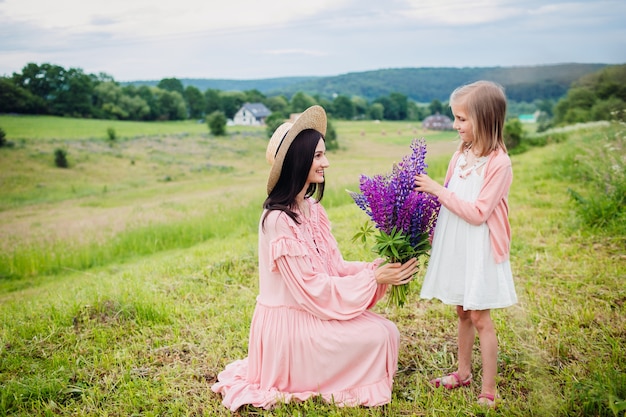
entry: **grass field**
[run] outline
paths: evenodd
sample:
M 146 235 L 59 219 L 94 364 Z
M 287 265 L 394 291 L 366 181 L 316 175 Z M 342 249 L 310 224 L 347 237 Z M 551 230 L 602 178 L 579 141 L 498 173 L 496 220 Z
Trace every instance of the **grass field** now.
M 194 123 L 135 123 L 0 115 L 0 125 L 13 145 L 0 151 L 0 415 L 29 416 L 230 416 L 209 387 L 226 364 L 246 356 L 249 325 L 257 291 L 256 232 L 268 169 L 264 156 L 267 139 L 263 128 L 230 129 L 226 138 L 210 137 L 206 125 Z M 500 346 L 498 379 L 501 407 L 488 415 L 519 416 L 624 416 L 626 407 L 626 266 L 625 237 L 581 226 L 566 190 L 575 185 L 584 195 L 586 187 L 559 172 L 575 144 L 624 132 L 613 126 L 569 132 L 567 141 L 538 147 L 512 157 L 515 177 L 510 197 L 513 240 L 511 261 L 520 302 L 516 306 L 494 312 Z M 245 407 L 238 414 L 244 416 L 400 416 L 483 415 L 475 405 L 480 379 L 468 389 L 448 393 L 430 388 L 429 378 L 456 369 L 455 320 L 452 308 L 418 299 L 420 279 L 416 279 L 407 307 L 390 309 L 382 303 L 374 309 L 397 323 L 402 337 L 393 403 L 381 408 L 339 408 L 316 401 L 281 406 L 269 412 Z M 335 122 L 340 149 L 329 154 L 328 184 L 324 202 L 345 259 L 373 259 L 370 249 L 350 240 L 365 218 L 344 190 L 358 188 L 358 175 L 385 172 L 406 153 L 412 137 L 426 137 L 431 176 L 441 179 L 456 144 L 454 134 L 423 131 L 417 123 Z M 60 147 L 68 153 L 69 169 L 56 168 L 53 152 Z M 107 128 L 116 130 L 117 140 L 107 140 Z M 477 344 L 474 373 L 480 375 Z

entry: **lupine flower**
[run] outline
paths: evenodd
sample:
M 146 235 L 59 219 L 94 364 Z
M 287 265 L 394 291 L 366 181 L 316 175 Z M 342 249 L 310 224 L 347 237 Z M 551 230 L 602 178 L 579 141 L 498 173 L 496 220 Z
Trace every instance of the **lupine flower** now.
M 430 241 L 440 204 L 435 196 L 414 190 L 414 179 L 417 174 L 426 173 L 427 164 L 425 163 L 426 149 L 425 139 L 413 139 L 410 146 L 411 152 L 392 168 L 391 172 L 372 176 L 360 175 L 360 193 L 349 192 L 358 207 L 365 211 L 378 231 L 374 251 L 390 262 L 405 262 L 413 257 L 426 256 L 430 248 Z M 409 284 L 398 286 L 392 286 L 389 302 L 401 306 L 405 303 Z M 355 236 L 355 240 L 360 237 L 363 241 L 372 229 L 367 225 Z

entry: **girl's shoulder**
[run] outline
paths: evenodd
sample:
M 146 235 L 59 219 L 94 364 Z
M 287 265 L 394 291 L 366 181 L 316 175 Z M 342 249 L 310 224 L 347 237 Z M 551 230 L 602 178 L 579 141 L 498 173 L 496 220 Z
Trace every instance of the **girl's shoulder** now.
M 511 164 L 511 160 L 507 152 L 503 151 L 503 150 L 498 148 L 491 153 L 490 158 L 492 164 L 499 165 L 509 165 Z

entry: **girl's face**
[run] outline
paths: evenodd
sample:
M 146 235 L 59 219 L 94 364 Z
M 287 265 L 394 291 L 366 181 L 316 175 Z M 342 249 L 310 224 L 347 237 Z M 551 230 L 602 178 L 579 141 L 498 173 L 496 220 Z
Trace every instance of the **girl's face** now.
M 307 179 L 307 185 L 313 183 L 324 183 L 324 172 L 325 168 L 329 167 L 329 162 L 327 158 L 325 153 L 326 149 L 324 140 L 320 138 L 316 148 L 312 164 Z
M 474 143 L 473 125 L 464 106 L 456 104 L 458 105 L 450 105 L 454 116 L 453 128 L 458 131 L 460 137 L 463 142 L 468 143 Z

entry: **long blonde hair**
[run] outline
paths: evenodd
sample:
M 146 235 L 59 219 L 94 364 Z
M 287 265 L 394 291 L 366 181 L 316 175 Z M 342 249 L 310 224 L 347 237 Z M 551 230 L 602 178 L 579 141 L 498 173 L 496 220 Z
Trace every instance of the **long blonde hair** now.
M 452 93 L 449 101 L 451 105 L 464 107 L 472 124 L 474 139 L 483 156 L 487 155 L 497 149 L 507 152 L 503 137 L 503 131 L 506 114 L 506 98 L 503 87 L 495 82 L 487 81 L 479 81 L 456 88 Z M 470 144 L 463 142 L 459 146 L 459 150 L 463 151 L 468 148 Z

